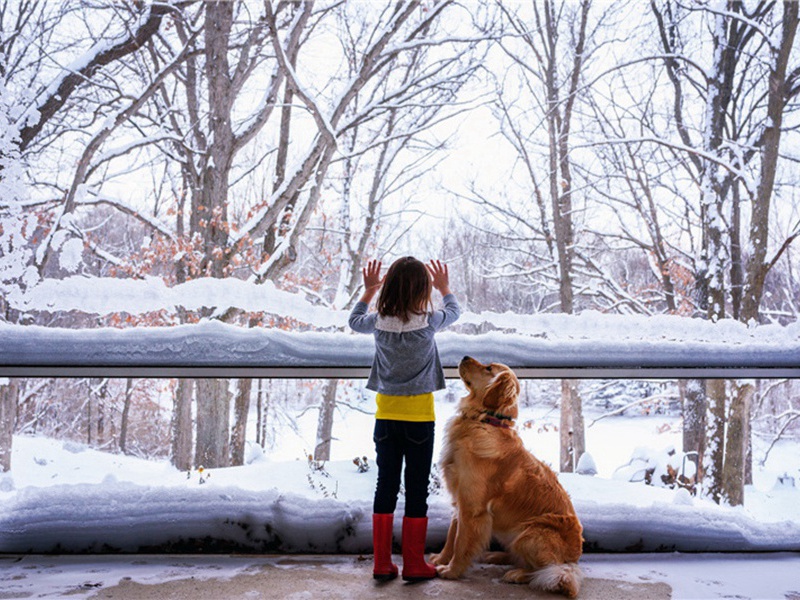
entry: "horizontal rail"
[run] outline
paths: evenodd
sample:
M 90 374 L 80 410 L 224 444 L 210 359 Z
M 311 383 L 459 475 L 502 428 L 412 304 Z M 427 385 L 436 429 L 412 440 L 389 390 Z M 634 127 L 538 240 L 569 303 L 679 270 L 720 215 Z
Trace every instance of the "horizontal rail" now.
M 369 367 L 327 366 L 274 367 L 270 366 L 135 366 L 96 366 L 92 365 L 74 366 L 49 365 L 45 366 L 27 365 L 22 366 L 0 365 L 0 377 L 31 378 L 79 378 L 84 377 L 133 378 L 183 378 L 204 379 L 208 378 L 263 379 L 367 379 L 370 371 Z M 519 379 L 800 379 L 800 368 L 712 367 L 549 367 L 511 366 Z M 444 374 L 447 379 L 458 379 L 457 367 L 444 367 Z

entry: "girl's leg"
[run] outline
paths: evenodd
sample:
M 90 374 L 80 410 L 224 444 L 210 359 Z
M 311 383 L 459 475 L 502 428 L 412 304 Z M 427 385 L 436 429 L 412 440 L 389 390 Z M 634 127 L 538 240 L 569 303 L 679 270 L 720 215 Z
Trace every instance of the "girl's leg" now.
M 387 581 L 397 577 L 398 568 L 392 561 L 392 547 L 393 515 L 396 505 L 400 482 L 402 463 L 402 447 L 394 439 L 392 422 L 377 419 L 374 433 L 378 470 L 378 476 L 373 509 L 373 537 L 374 559 L 373 577 L 378 580 Z
M 405 517 L 419 518 L 426 517 L 428 507 L 427 502 L 429 481 L 433 455 L 434 439 L 434 422 L 402 422 L 404 427 L 404 434 L 403 445 L 406 462 L 404 476 L 406 498 Z
M 397 430 L 397 422 L 393 421 L 378 419 L 375 424 L 374 437 L 376 452 L 376 461 L 378 468 L 377 484 L 374 499 L 373 512 L 379 514 L 394 513 L 400 486 L 403 461 L 403 438 L 398 439 Z
M 426 562 L 424 557 L 427 531 L 427 503 L 429 479 L 433 452 L 434 422 L 420 423 L 405 422 L 405 455 L 406 461 L 405 470 L 406 504 L 402 538 L 403 562 L 403 579 L 409 581 L 418 581 L 435 578 L 436 570 L 434 566 Z

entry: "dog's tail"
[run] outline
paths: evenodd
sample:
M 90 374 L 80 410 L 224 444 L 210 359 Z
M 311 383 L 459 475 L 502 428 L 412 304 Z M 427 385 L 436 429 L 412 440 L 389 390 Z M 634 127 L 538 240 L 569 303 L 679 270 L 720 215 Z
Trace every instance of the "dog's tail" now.
M 576 598 L 579 592 L 583 578 L 583 574 L 577 563 L 565 563 L 549 565 L 536 571 L 530 583 L 531 586 L 548 591 L 561 593 L 571 598 Z

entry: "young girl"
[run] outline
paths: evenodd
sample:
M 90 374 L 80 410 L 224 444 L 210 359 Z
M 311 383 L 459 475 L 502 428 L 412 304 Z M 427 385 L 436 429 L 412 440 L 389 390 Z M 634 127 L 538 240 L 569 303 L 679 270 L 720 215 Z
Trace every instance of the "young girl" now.
M 436 577 L 435 567 L 424 560 L 427 529 L 427 500 L 434 439 L 434 391 L 445 388 L 444 375 L 434 339 L 435 332 L 455 322 L 460 314 L 459 305 L 450 291 L 447 265 L 433 260 L 429 266 L 410 256 L 394 261 L 384 278 L 380 277 L 381 262 L 371 260 L 363 271 L 365 290 L 360 300 L 353 309 L 349 321 L 350 327 L 357 332 L 374 334 L 376 349 L 367 388 L 377 392 L 377 408 L 374 435 L 377 456 L 378 474 L 373 510 L 374 579 L 389 580 L 397 577 L 398 569 L 391 559 L 393 521 L 404 460 L 406 500 L 402 531 L 403 580 L 418 581 Z M 431 288 L 436 288 L 443 296 L 444 310 L 431 311 Z M 367 314 L 369 303 L 380 289 L 376 313 Z

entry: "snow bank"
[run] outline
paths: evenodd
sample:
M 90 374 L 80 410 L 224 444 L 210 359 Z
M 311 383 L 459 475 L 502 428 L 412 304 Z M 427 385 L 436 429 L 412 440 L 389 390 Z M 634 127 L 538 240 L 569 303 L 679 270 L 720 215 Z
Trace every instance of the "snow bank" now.
M 107 482 L 99 485 L 81 484 L 22 490 L 4 509 L 0 518 L 0 551 L 16 553 L 61 552 L 136 552 L 159 551 L 184 552 L 202 551 L 311 552 L 360 552 L 371 546 L 371 523 L 364 516 L 371 513 L 366 506 L 323 499 L 310 502 L 300 496 L 282 493 L 276 489 L 261 491 L 245 491 L 238 488 L 202 488 L 191 490 L 138 485 L 125 482 Z
M 204 307 L 221 310 L 233 307 L 290 317 L 314 330 L 301 333 L 262 328 L 248 329 L 211 322 L 174 327 L 154 328 L 73 330 L 0 324 L 0 365 L 254 366 L 277 367 L 291 366 L 370 367 L 372 356 L 372 339 L 349 333 L 347 326 L 348 312 L 311 304 L 304 295 L 280 291 L 270 282 L 260 285 L 235 279 L 199 279 L 169 288 L 160 279 L 132 280 L 77 277 L 43 281 L 24 292 L 9 293 L 8 303 L 20 310 L 70 311 L 101 315 L 118 312 L 136 314 L 162 310 L 172 311 L 179 306 L 194 310 Z M 560 368 L 565 367 L 711 367 L 796 368 L 800 363 L 800 323 L 749 327 L 729 319 L 718 323 L 675 316 L 652 316 L 608 315 L 589 311 L 579 315 L 490 313 L 464 313 L 453 331 L 441 333 L 437 338 L 445 367 L 454 367 L 465 353 L 486 361 L 497 361 L 518 367 Z M 489 333 L 468 335 L 475 330 Z
M 559 334 L 535 336 L 525 334 L 493 332 L 478 335 L 444 332 L 436 337 L 444 366 L 453 368 L 466 353 L 486 362 L 501 362 L 517 367 L 721 367 L 796 368 L 800 363 L 800 327 L 764 327 L 753 331 L 720 324 L 720 330 L 714 336 L 692 335 L 693 329 L 684 329 L 684 319 L 661 320 L 662 326 L 652 331 L 646 318 L 626 317 L 625 322 L 608 315 L 592 317 L 596 328 L 582 327 L 583 316 L 541 315 L 536 320 L 542 324 L 542 331 L 557 330 Z M 213 321 L 175 327 L 79 330 L 0 324 L 0 365 L 116 366 L 341 367 L 370 367 L 374 350 L 372 337 L 345 332 L 289 332 L 277 329 L 259 328 L 249 329 Z M 668 323 L 677 325 L 670 330 Z
M 198 473 L 181 473 L 166 463 L 98 452 L 78 445 L 39 438 L 16 437 L 12 474 L 0 477 L 0 553 L 197 551 L 365 553 L 371 552 L 371 502 L 377 470 L 360 473 L 350 461 L 333 461 L 320 470 L 302 461 L 271 461 L 262 457 L 247 466 L 206 471 L 201 485 Z M 563 474 L 559 477 L 569 492 L 585 528 L 586 548 L 591 551 L 800 551 L 800 490 L 792 488 L 772 492 L 786 496 L 777 503 L 757 490 L 749 490 L 748 503 L 772 510 L 772 519 L 755 518 L 750 509 L 721 507 L 679 491 L 595 477 Z M 451 516 L 449 496 L 441 490 L 430 496 L 429 547 L 442 548 Z M 395 520 L 396 539 L 400 539 L 400 518 Z
M 111 481 L 100 484 L 59 485 L 46 488 L 25 488 L 4 503 L 0 515 L 0 553 L 202 551 L 370 553 L 371 549 L 371 500 L 316 498 L 271 489 L 256 491 L 232 487 L 204 487 L 191 490 Z M 605 504 L 581 496 L 584 485 L 562 475 L 585 529 L 587 551 L 800 551 L 800 524 L 793 522 L 761 523 L 734 509 L 688 506 L 655 502 L 640 507 L 623 501 Z M 447 498 L 437 497 L 431 502 L 428 543 L 433 548 L 443 547 L 451 512 Z M 629 491 L 638 495 L 652 490 L 640 486 Z M 607 480 L 593 480 L 596 486 L 610 486 Z M 398 540 L 400 520 L 396 518 Z

